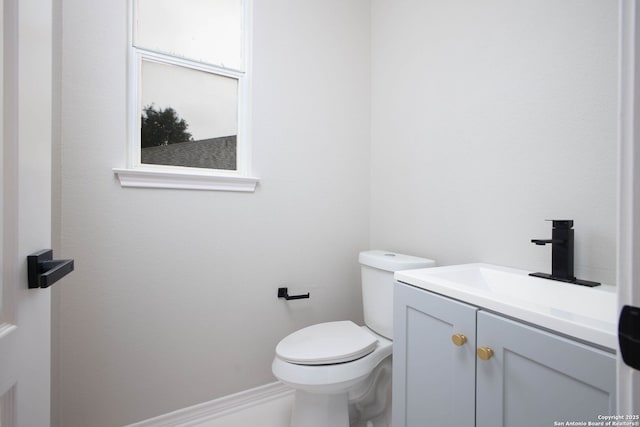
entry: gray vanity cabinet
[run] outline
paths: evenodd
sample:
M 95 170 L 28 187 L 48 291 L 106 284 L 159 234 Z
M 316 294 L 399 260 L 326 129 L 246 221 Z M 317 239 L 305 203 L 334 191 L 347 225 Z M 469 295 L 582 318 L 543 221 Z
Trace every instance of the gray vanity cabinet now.
M 553 426 L 555 422 L 578 421 L 598 421 L 597 416 L 615 414 L 615 355 L 560 336 L 409 285 L 396 284 L 394 294 L 393 427 L 414 427 L 454 425 L 460 427 L 528 427 Z M 467 340 L 459 340 L 461 334 Z
M 393 391 L 393 426 L 399 427 L 404 426 L 473 426 L 475 417 L 475 385 L 476 307 L 455 301 L 406 285 L 396 285 L 394 292 Z M 453 343 L 451 337 L 457 334 L 464 335 L 467 341 L 458 346 Z
M 476 427 L 528 427 L 553 426 L 554 422 L 579 421 L 599 421 L 597 416 L 615 414 L 616 361 L 614 355 L 576 341 L 480 310 L 477 315 L 477 348 L 487 347 L 493 349 L 493 356 L 487 360 L 477 360 Z

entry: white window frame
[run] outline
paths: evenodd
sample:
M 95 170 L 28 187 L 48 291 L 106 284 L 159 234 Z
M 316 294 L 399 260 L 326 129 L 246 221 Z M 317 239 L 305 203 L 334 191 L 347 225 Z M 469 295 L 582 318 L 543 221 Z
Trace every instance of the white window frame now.
M 242 32 L 242 53 L 243 71 L 187 60 L 134 46 L 133 37 L 134 32 L 133 25 L 135 17 L 135 0 L 129 0 L 129 69 L 128 90 L 129 94 L 128 115 L 128 136 L 127 167 L 113 169 L 123 187 L 160 188 L 210 190 L 254 192 L 259 179 L 250 175 L 251 161 L 251 114 L 250 101 L 251 85 L 250 60 L 251 56 L 252 0 L 242 0 L 243 25 Z M 238 81 L 238 126 L 236 150 L 236 171 L 163 165 L 143 164 L 140 160 L 140 142 L 141 106 L 140 102 L 141 66 L 143 60 L 181 66 L 190 69 L 233 78 Z

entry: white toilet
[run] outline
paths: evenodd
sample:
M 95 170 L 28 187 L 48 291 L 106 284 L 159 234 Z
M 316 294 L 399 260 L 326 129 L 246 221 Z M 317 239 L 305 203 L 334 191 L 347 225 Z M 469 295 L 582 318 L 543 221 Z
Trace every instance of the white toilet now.
M 360 253 L 363 305 L 365 326 L 361 327 L 350 321 L 327 322 L 306 327 L 287 336 L 277 345 L 272 370 L 276 378 L 295 389 L 295 398 L 292 416 L 291 427 L 349 427 L 350 423 L 369 427 L 387 425 L 391 378 L 391 361 L 393 330 L 393 275 L 395 271 L 436 266 L 433 260 L 375 250 Z

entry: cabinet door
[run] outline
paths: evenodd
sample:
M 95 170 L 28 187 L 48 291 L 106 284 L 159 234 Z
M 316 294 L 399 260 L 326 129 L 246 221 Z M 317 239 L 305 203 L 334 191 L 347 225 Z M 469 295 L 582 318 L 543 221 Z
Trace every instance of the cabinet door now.
M 453 426 L 462 427 L 474 427 L 475 411 L 475 380 L 476 308 L 408 285 L 396 283 L 394 290 L 393 394 L 393 427 Z M 458 347 L 451 341 L 454 334 L 463 334 L 467 341 Z
M 477 347 L 490 347 L 494 353 L 490 360 L 477 359 L 477 427 L 528 427 L 553 426 L 555 422 L 578 421 L 598 421 L 598 415 L 615 414 L 615 394 L 616 368 L 614 355 L 557 335 L 488 313 L 480 311 L 477 317 Z

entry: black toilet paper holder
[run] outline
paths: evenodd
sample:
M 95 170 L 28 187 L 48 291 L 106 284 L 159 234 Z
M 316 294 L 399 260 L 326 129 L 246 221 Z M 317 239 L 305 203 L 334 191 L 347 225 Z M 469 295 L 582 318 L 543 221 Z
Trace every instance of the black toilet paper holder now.
M 289 295 L 288 292 L 288 288 L 286 287 L 279 287 L 278 290 L 277 297 L 279 298 L 283 298 L 287 300 L 304 299 L 306 299 L 310 298 L 310 293 L 297 295 Z

